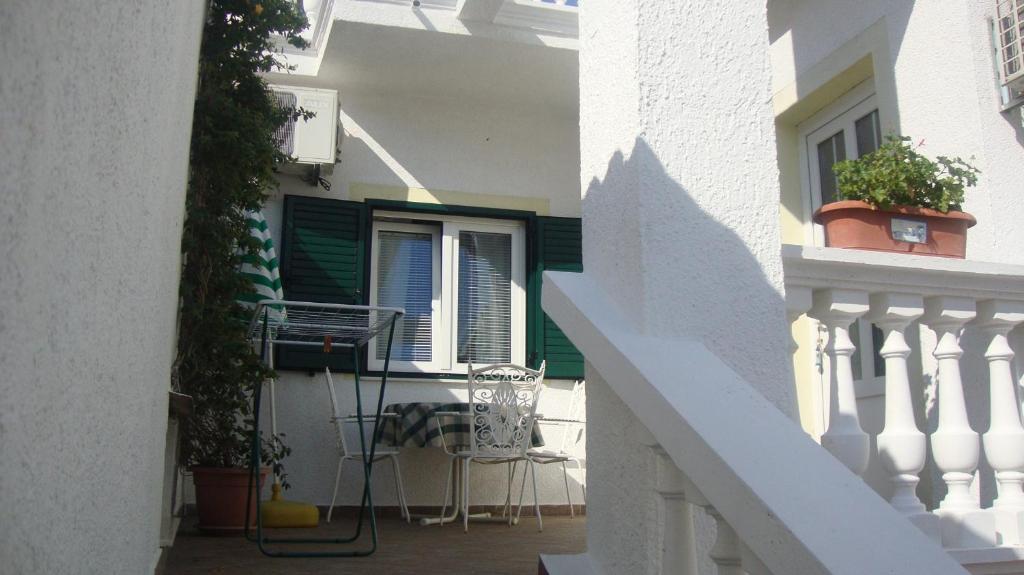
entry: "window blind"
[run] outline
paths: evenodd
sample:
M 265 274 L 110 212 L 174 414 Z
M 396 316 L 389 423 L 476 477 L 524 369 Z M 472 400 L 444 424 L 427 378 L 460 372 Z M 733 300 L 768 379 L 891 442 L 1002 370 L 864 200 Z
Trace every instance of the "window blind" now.
M 510 234 L 460 231 L 458 237 L 458 305 L 457 362 L 483 364 L 511 362 L 511 273 L 512 243 Z
M 433 240 L 431 234 L 394 231 L 380 231 L 377 260 L 378 269 L 377 305 L 388 307 L 403 307 L 406 313 L 397 326 L 393 344 L 391 359 L 402 361 L 430 361 L 432 357 L 432 310 Z M 386 352 L 386 338 L 377 338 L 376 354 L 377 360 L 384 360 Z

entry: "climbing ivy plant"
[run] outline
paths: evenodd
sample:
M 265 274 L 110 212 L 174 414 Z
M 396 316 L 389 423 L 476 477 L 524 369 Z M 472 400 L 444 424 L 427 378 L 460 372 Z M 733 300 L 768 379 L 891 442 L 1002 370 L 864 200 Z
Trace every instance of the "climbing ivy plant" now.
M 183 262 L 179 338 L 173 377 L 180 391 L 193 397 L 192 412 L 182 431 L 183 461 L 194 466 L 243 467 L 247 464 L 251 436 L 251 394 L 268 374 L 246 339 L 247 311 L 236 302 L 239 294 L 253 290 L 247 279 L 238 272 L 241 258 L 258 250 L 257 242 L 250 237 L 244 210 L 260 209 L 270 189 L 275 186 L 274 167 L 288 159 L 279 151 L 273 135 L 279 126 L 302 111 L 279 109 L 261 75 L 280 67 L 275 58 L 281 39 L 301 49 L 308 44 L 299 34 L 309 25 L 299 5 L 291 0 L 211 0 L 202 38 L 190 150 L 190 167 L 182 245 Z M 276 462 L 288 451 L 274 438 L 265 441 L 264 460 Z

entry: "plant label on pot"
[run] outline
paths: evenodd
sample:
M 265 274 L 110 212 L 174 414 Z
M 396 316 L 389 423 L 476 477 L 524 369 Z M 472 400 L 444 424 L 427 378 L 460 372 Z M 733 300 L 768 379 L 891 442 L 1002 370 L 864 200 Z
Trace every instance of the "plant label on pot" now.
M 927 243 L 927 223 L 922 221 L 897 218 L 891 218 L 891 231 L 893 239 L 899 241 L 922 244 Z

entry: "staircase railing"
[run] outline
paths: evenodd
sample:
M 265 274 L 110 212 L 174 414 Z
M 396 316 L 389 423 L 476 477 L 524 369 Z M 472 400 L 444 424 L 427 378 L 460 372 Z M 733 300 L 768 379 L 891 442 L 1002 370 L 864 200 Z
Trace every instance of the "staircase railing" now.
M 949 550 L 974 549 L 973 553 L 951 552 L 964 563 L 984 562 L 984 549 L 1005 551 L 989 555 L 995 563 L 1007 561 L 1007 550 L 1016 562 L 1024 559 L 1024 430 L 1009 333 L 1024 322 L 1024 266 L 839 249 L 783 245 L 787 305 L 791 321 L 805 313 L 816 321 L 820 331 L 820 379 L 812 387 L 821 391 L 819 402 L 828 416 L 819 424 L 822 444 L 856 474 L 863 475 L 890 499 L 891 506 Z M 993 482 L 995 488 L 979 497 L 978 470 L 986 460 L 992 471 L 982 483 Z M 937 473 L 931 489 L 917 489 L 922 474 L 929 478 L 929 459 Z M 861 422 L 867 409 L 868 420 L 883 421 L 882 429 L 865 429 Z M 810 329 L 802 337 L 806 345 Z
M 693 530 L 684 501 L 705 507 L 718 523 L 718 540 L 710 555 L 721 573 L 830 574 L 964 573 L 960 565 L 818 444 L 698 341 L 665 339 L 639 333 L 595 282 L 585 274 L 544 272 L 542 306 L 587 358 L 589 365 L 647 427 L 662 461 L 657 489 L 664 502 L 666 517 L 665 541 L 662 572 L 695 572 Z M 615 425 L 587 418 L 590 425 Z M 591 499 L 590 507 L 605 504 Z

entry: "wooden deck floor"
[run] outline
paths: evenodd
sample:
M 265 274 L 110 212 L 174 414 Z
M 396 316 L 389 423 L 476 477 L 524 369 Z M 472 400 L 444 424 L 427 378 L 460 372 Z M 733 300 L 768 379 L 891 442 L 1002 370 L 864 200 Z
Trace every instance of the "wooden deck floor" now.
M 301 574 L 362 574 L 383 573 L 397 575 L 467 574 L 524 575 L 537 573 L 538 554 L 543 553 L 579 553 L 585 550 L 585 517 L 550 516 L 544 518 L 544 532 L 538 532 L 533 518 L 524 517 L 519 525 L 510 527 L 501 524 L 471 523 L 469 533 L 464 533 L 460 525 L 422 527 L 415 523 L 410 525 L 396 518 L 384 518 L 379 521 L 380 543 L 376 554 L 365 558 L 326 558 L 280 559 L 263 556 L 255 545 L 240 537 L 207 537 L 199 535 L 194 526 L 194 518 L 184 523 L 168 556 L 164 573 L 168 575 Z M 331 524 L 304 532 L 316 537 L 343 536 L 352 529 L 352 519 L 337 519 Z M 300 530 L 278 530 L 282 537 L 299 536 Z

